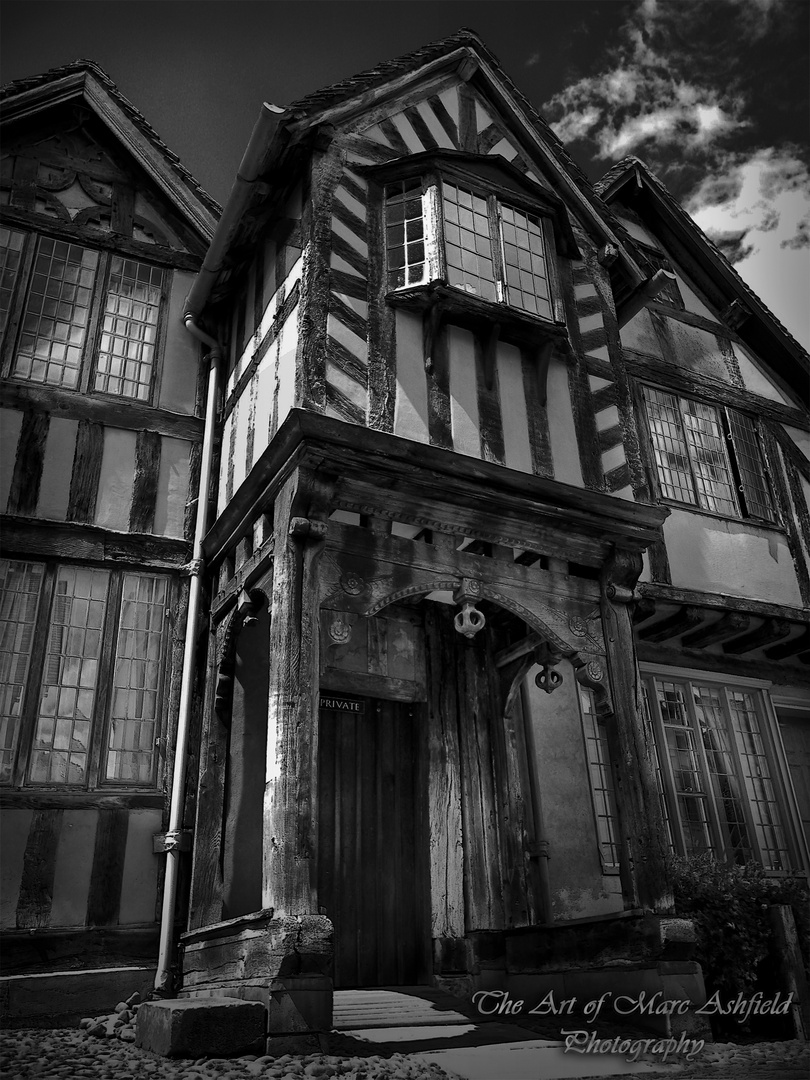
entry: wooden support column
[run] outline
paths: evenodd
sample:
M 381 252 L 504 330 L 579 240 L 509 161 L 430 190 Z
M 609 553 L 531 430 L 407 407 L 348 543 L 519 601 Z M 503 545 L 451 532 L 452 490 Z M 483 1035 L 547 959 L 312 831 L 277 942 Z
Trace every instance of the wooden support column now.
M 317 816 L 318 683 L 319 656 L 318 647 L 319 598 L 317 568 L 326 535 L 332 484 L 297 468 L 279 491 L 275 505 L 276 542 L 273 579 L 266 776 L 263 842 L 263 907 L 272 907 L 277 917 L 318 913 L 316 852 Z
M 623 889 L 627 906 L 659 912 L 671 911 L 673 903 L 672 891 L 666 866 L 667 850 L 666 834 L 655 776 L 652 737 L 645 722 L 633 637 L 632 614 L 634 591 L 642 565 L 641 554 L 617 549 L 602 570 L 602 613 L 613 710 L 607 725 L 618 807 Z

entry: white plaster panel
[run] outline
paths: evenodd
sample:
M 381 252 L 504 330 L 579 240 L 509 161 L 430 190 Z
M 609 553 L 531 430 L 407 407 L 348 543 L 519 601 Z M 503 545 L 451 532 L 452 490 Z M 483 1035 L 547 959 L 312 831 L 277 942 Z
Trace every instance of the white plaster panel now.
M 478 132 L 484 131 L 492 122 L 492 117 L 476 97 L 475 103 L 476 123 Z
M 280 427 L 295 402 L 295 370 L 298 335 L 297 321 L 298 313 L 298 306 L 285 323 L 279 336 L 277 362 L 278 408 L 278 424 Z
M 449 383 L 452 435 L 454 450 L 480 459 L 481 451 L 474 338 L 470 332 L 459 327 L 448 325 Z
M 391 116 L 391 120 L 403 139 L 406 145 L 411 153 L 418 153 L 422 152 L 426 149 L 421 141 L 417 136 L 407 118 L 400 113 Z
M 362 221 L 366 220 L 367 213 L 365 205 L 358 200 L 348 191 L 339 184 L 335 191 L 335 198 Z
M 337 235 L 344 239 L 352 248 L 364 257 L 368 256 L 368 247 L 365 241 L 345 225 L 340 220 L 333 216 L 331 224 L 332 231 Z
M 438 97 L 457 126 L 459 119 L 458 86 L 454 85 L 439 93 Z
M 77 420 L 52 417 L 50 421 L 44 457 L 37 507 L 37 516 L 53 520 L 66 520 L 78 425 Z
M 255 413 L 253 454 L 255 462 L 267 447 L 269 441 L 275 386 L 275 350 L 270 348 L 263 358 L 256 373 L 255 378 L 258 382 Z
M 653 234 L 643 226 L 629 219 L 620 216 L 619 220 L 633 239 L 660 250 L 662 248 Z
M 189 497 L 189 457 L 191 444 L 185 440 L 162 436 L 161 441 L 161 457 L 158 479 L 154 526 L 154 533 L 159 535 L 183 538 L 186 504 Z
M 742 522 L 721 519 L 673 508 L 670 516 L 664 523 L 664 534 L 674 587 L 725 593 L 764 601 L 801 607 L 802 603 L 793 563 L 784 536 L 776 530 L 759 528 Z
M 135 924 L 155 921 L 156 907 L 157 877 L 159 857 L 152 852 L 152 836 L 161 830 L 161 811 L 152 809 L 130 810 L 129 817 L 119 916 L 119 924 Z
M 772 380 L 768 378 L 762 366 L 753 353 L 735 341 L 732 346 L 737 359 L 744 384 L 747 389 L 771 400 L 790 405 L 795 407 L 796 402 L 779 390 Z
M 23 414 L 15 409 L 8 409 L 2 408 L 0 412 L 0 512 L 5 512 L 12 480 Z
M 327 334 L 341 344 L 365 365 L 368 358 L 368 349 L 367 342 L 361 338 L 334 316 L 330 314 L 327 320 Z
M 795 427 L 784 426 L 785 431 L 794 443 L 810 461 L 810 432 Z
M 416 107 L 420 115 L 436 141 L 439 147 L 445 148 L 454 149 L 452 141 L 447 133 L 437 119 L 432 109 L 425 101 L 418 103 Z
M 623 443 L 619 443 L 601 455 L 602 470 L 606 473 L 625 464 L 626 462 L 626 456 Z M 613 495 L 619 495 L 619 492 L 614 492 Z
M 596 414 L 596 422 L 597 430 L 601 432 L 619 424 L 619 414 L 617 405 L 613 404 L 602 410 Z
M 662 358 L 663 353 L 648 310 L 644 308 L 620 329 L 621 342 L 624 347 L 647 353 Z
M 232 414 L 235 431 L 235 437 L 233 445 L 233 492 L 237 491 L 247 474 L 246 455 L 250 421 L 250 396 L 246 389 L 236 402 Z
M 412 313 L 396 310 L 396 369 L 397 388 L 394 425 L 395 434 L 423 443 L 429 443 L 427 391 L 423 354 L 423 330 L 421 317 Z
M 14 809 L 8 808 L 0 816 L 0 849 L 2 853 L 3 871 L 0 875 L 0 927 L 16 929 L 16 911 L 27 843 L 33 811 L 29 809 Z
M 527 408 L 523 380 L 520 350 L 513 346 L 500 343 L 497 350 L 497 366 L 503 429 L 506 466 L 516 470 L 531 473 L 532 469 L 531 447 L 529 442 Z
M 549 364 L 547 383 L 547 417 L 555 480 L 583 487 L 583 480 L 580 466 L 578 446 L 569 389 L 567 366 L 559 360 L 552 358 Z
M 579 319 L 579 325 L 580 333 L 584 334 L 590 331 L 604 328 L 604 320 L 601 312 L 597 312 Z
M 195 276 L 189 272 L 173 270 L 167 315 L 165 348 L 161 373 L 158 399 L 161 408 L 178 413 L 193 414 L 195 406 L 200 350 L 200 345 L 185 328 L 182 320 L 184 302 Z
M 681 322 L 671 317 L 668 321 L 669 334 L 672 340 L 678 365 L 694 373 L 707 375 L 727 383 L 731 382 L 731 376 L 716 335 L 708 331 Z M 718 331 L 722 333 L 722 328 L 718 327 Z
M 134 474 L 137 437 L 136 432 L 107 427 L 104 431 L 103 451 L 94 520 L 96 525 L 122 531 L 128 531 L 134 484 Z
M 98 811 L 92 808 L 64 811 L 55 864 L 50 926 L 83 926 L 86 920 L 87 908 L 98 819 Z
M 231 430 L 233 423 L 233 412 L 226 419 L 223 426 L 222 441 L 222 451 L 220 463 L 218 490 L 218 514 L 222 512 L 226 503 L 226 494 Z M 158 527 L 156 512 L 155 531 L 160 534 Z
M 365 389 L 333 363 L 327 359 L 326 366 L 326 375 L 327 381 L 338 390 L 365 414 L 368 394 Z

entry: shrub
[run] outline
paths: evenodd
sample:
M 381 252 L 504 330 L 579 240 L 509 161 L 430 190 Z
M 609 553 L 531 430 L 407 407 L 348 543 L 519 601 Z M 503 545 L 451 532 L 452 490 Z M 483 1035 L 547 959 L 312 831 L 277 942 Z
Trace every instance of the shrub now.
M 677 914 L 693 919 L 697 937 L 697 960 L 701 963 L 709 994 L 719 992 L 722 1000 L 734 998 L 753 989 L 757 983 L 759 966 L 772 948 L 772 932 L 767 909 L 772 904 L 792 905 L 806 965 L 808 961 L 808 903 L 810 899 L 805 878 L 768 878 L 759 863 L 750 862 L 744 865 L 728 865 L 717 862 L 709 852 L 689 857 L 673 856 L 671 865 Z

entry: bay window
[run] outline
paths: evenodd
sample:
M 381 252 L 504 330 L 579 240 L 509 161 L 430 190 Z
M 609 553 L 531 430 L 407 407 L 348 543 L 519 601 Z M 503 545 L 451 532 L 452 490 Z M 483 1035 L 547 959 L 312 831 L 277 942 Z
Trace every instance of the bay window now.
M 156 785 L 156 748 L 160 725 L 163 670 L 166 650 L 170 585 L 167 576 L 72 565 L 54 565 L 3 558 L 0 562 L 0 767 L 0 782 L 18 785 L 92 788 L 106 785 L 152 787 Z
M 15 379 L 72 390 L 91 391 L 146 402 L 152 397 L 161 316 L 167 285 L 166 271 L 120 254 L 103 252 L 63 240 L 26 234 L 19 229 L 0 229 L 0 332 L 6 332 L 4 370 Z
M 390 300 L 426 287 L 446 286 L 450 304 L 453 297 L 497 305 L 520 318 L 527 316 L 553 324 L 563 323 L 562 302 L 556 282 L 555 253 L 574 254 L 577 249 L 570 228 L 556 197 L 528 181 L 505 163 L 445 152 L 411 157 L 407 163 L 394 163 L 368 170 L 383 182 L 386 273 Z

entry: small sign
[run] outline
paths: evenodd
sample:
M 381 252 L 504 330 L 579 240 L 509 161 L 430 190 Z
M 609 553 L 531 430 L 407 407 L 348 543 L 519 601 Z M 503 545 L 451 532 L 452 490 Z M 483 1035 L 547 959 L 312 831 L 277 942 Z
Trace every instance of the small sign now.
M 347 697 L 340 695 L 328 695 L 320 694 L 320 708 L 322 709 L 357 714 L 365 714 L 365 701 Z

